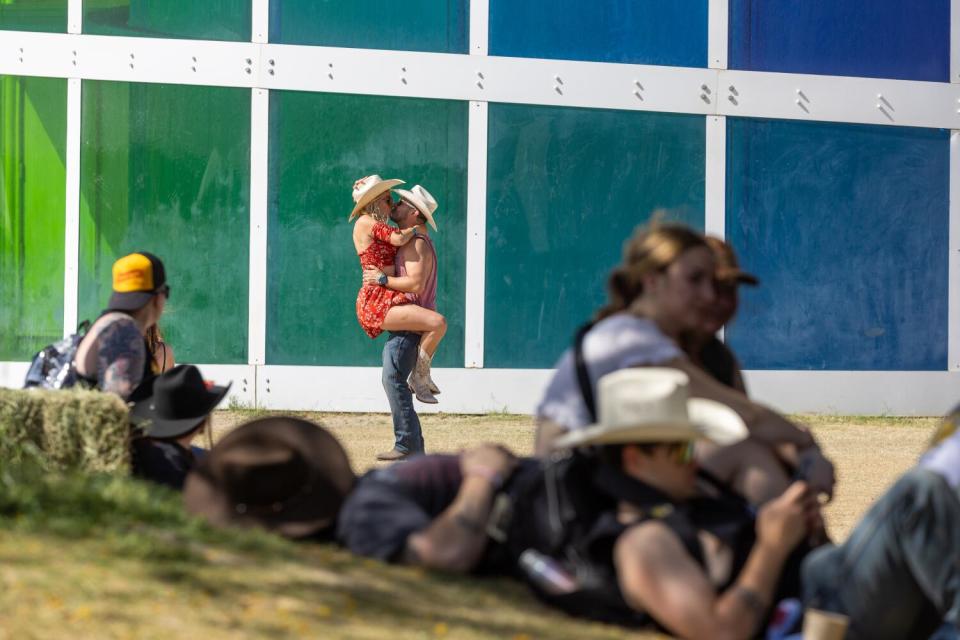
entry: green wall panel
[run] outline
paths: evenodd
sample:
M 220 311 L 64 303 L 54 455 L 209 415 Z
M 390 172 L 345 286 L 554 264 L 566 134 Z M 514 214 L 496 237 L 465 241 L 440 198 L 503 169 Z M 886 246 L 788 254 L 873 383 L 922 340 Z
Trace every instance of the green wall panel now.
M 67 29 L 68 11 L 68 0 L 0 0 L 0 29 L 12 30 L 66 33 Z
M 392 0 L 280 0 L 270 0 L 270 41 L 278 43 L 334 46 L 343 47 L 459 53 L 467 53 L 469 40 L 469 0 L 406 0 L 402 4 Z
M 439 264 L 438 310 L 448 318 L 449 330 L 434 360 L 437 366 L 463 367 L 463 320 L 465 279 L 467 106 L 466 102 L 271 91 L 271 109 L 268 255 L 267 364 L 380 366 L 383 336 L 372 342 L 359 326 L 354 309 L 362 272 L 352 242 L 352 225 L 346 220 L 352 207 L 351 189 L 355 179 L 374 173 L 424 185 L 438 200 L 436 244 Z
M 525 368 L 553 367 L 560 353 L 570 344 L 574 332 L 605 300 L 606 273 L 620 260 L 622 245 L 637 225 L 647 221 L 654 210 L 662 210 L 667 219 L 677 219 L 702 229 L 704 217 L 705 120 L 702 116 L 499 104 L 490 104 L 489 131 L 484 364 L 488 367 Z
M 65 198 L 66 80 L 0 76 L 0 360 L 27 360 L 41 348 L 62 335 L 63 317 Z
M 89 34 L 184 38 L 233 41 L 249 41 L 251 36 L 251 0 L 83 0 L 83 32 Z
M 161 325 L 180 362 L 247 363 L 247 351 L 250 160 L 250 91 L 242 89 L 85 81 L 83 86 L 81 172 L 80 318 L 94 318 L 105 305 L 111 290 L 111 266 L 116 258 L 136 250 L 152 251 L 164 260 L 172 293 Z

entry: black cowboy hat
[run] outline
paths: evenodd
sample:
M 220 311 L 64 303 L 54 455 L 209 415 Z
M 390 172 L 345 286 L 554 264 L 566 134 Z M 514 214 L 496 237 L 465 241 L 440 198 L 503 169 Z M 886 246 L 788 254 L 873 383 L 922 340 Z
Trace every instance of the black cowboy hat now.
M 219 526 L 259 526 L 293 539 L 310 537 L 329 529 L 356 480 L 345 451 L 334 436 L 314 423 L 293 417 L 274 416 L 252 420 L 237 428 L 218 442 L 188 475 L 184 489 L 184 499 L 186 510 Z
M 147 436 L 160 439 L 176 438 L 187 434 L 198 426 L 220 402 L 231 386 L 206 386 L 198 368 L 192 365 L 178 365 L 155 379 L 151 395 L 135 404 L 131 412 L 135 424 L 142 425 Z

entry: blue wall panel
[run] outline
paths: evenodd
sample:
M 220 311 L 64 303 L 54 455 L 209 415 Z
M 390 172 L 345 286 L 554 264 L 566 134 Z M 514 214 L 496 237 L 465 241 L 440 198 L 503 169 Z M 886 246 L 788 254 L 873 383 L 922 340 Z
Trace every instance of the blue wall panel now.
M 606 280 L 609 270 L 621 260 L 623 241 L 657 209 L 664 209 L 667 216 L 703 229 L 704 215 L 705 122 L 703 116 L 502 104 L 489 105 L 489 134 L 485 314 L 485 367 L 550 368 L 570 342 L 576 327 L 586 321 L 606 299 Z
M 747 369 L 903 370 L 945 370 L 947 366 L 949 179 L 949 131 L 927 129 L 739 119 L 728 119 L 726 235 L 740 254 L 742 263 L 761 278 L 761 287 L 744 291 L 739 317 L 726 334 Z
M 707 0 L 551 0 L 489 0 L 489 51 L 490 55 L 698 67 L 707 67 Z
M 950 20 L 950 0 L 730 0 L 729 66 L 735 69 L 889 78 L 947 82 L 949 78 Z

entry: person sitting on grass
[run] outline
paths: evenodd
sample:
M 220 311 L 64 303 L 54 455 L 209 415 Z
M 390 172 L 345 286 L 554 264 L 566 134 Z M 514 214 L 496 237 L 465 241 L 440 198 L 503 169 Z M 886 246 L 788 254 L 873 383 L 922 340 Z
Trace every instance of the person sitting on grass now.
M 717 497 L 706 497 L 697 487 L 698 477 L 691 445 L 696 438 L 708 438 L 724 445 L 746 434 L 741 418 L 724 406 L 689 397 L 689 381 L 683 373 L 668 369 L 631 369 L 608 374 L 598 382 L 599 423 L 561 437 L 555 444 L 557 448 L 599 447 L 602 463 L 595 486 L 618 500 L 616 508 L 595 521 L 595 526 L 573 546 L 618 589 L 622 610 L 634 613 L 633 623 L 655 625 L 680 638 L 755 638 L 769 620 L 779 599 L 802 594 L 806 606 L 849 616 L 849 639 L 928 638 L 944 620 L 955 625 L 960 617 L 960 500 L 945 478 L 927 467 L 908 472 L 873 507 L 841 547 L 826 546 L 808 553 L 805 541 L 821 522 L 820 504 L 810 486 L 801 479 L 755 512 L 716 485 Z
M 330 538 L 343 501 L 355 485 L 355 477 L 345 451 L 333 435 L 314 423 L 294 417 L 272 416 L 250 421 L 238 427 L 220 440 L 189 474 L 183 491 L 186 510 L 217 526 L 258 527 L 272 531 L 291 539 L 325 540 Z
M 790 482 L 783 469 L 807 468 L 810 481 L 817 491 L 831 496 L 835 480 L 833 466 L 821 451 L 810 431 L 763 405 L 752 402 L 745 394 L 721 383 L 695 363 L 680 349 L 684 335 L 704 328 L 705 319 L 717 303 L 715 283 L 716 258 L 702 234 L 684 225 L 655 222 L 637 229 L 624 246 L 623 260 L 608 276 L 609 302 L 596 312 L 593 322 L 580 330 L 574 345 L 562 355 L 537 410 L 536 450 L 541 456 L 549 451 L 550 443 L 559 436 L 585 427 L 593 420 L 593 389 L 598 379 L 609 372 L 630 367 L 671 367 L 687 374 L 692 395 L 721 402 L 736 411 L 748 426 L 750 437 L 736 444 L 729 457 L 738 463 L 709 469 L 734 486 L 757 506 L 780 494 Z
M 207 386 L 198 368 L 192 365 L 178 365 L 160 376 L 153 382 L 151 395 L 135 404 L 130 412 L 136 435 L 132 441 L 132 471 L 134 476 L 155 482 L 178 490 L 182 489 L 187 474 L 195 463 L 201 450 L 191 446 L 194 437 L 209 425 L 210 414 L 223 399 L 231 386 Z

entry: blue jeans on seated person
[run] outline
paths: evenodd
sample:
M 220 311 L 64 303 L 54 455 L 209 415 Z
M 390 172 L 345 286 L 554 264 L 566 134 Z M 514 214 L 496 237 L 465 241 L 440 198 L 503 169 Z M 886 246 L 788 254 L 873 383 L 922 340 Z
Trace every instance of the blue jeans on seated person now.
M 391 332 L 383 348 L 383 359 L 382 382 L 391 408 L 395 438 L 395 450 L 412 454 L 425 452 L 420 421 L 413 405 L 413 395 L 406 381 L 416 365 L 421 334 L 412 332 Z
M 912 469 L 874 504 L 843 545 L 836 547 L 823 547 L 811 553 L 804 563 L 802 578 L 805 606 L 812 608 L 844 614 L 851 618 L 847 639 L 894 640 L 927 639 L 946 622 L 945 630 L 960 623 L 960 499 L 941 475 L 925 469 Z

